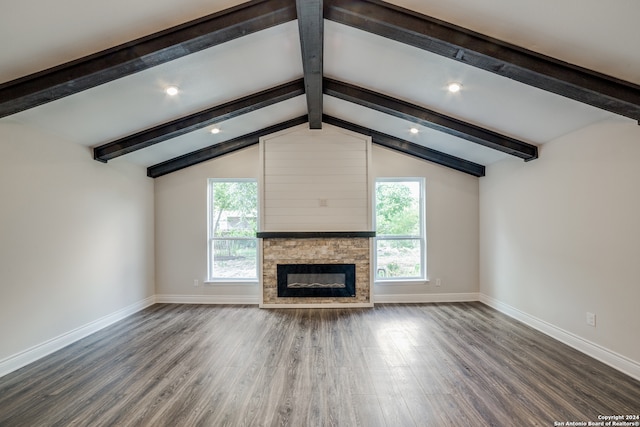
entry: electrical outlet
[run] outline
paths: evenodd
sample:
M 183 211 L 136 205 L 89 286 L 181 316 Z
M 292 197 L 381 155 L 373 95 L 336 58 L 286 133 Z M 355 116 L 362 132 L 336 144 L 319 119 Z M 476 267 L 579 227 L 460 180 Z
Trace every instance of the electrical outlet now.
M 435 286 L 437 287 L 441 287 L 442 283 L 440 278 L 437 278 L 436 281 Z
M 199 285 L 199 281 L 198 279 L 194 279 L 193 284 L 194 287 L 198 287 Z
M 589 312 L 587 312 L 586 315 L 586 323 L 590 326 L 596 327 L 596 314 Z

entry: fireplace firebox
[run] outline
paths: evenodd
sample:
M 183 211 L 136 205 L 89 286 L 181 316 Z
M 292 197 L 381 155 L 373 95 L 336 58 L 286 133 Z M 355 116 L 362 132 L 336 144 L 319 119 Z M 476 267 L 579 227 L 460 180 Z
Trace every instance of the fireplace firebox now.
M 277 264 L 277 287 L 278 297 L 355 297 L 355 264 Z

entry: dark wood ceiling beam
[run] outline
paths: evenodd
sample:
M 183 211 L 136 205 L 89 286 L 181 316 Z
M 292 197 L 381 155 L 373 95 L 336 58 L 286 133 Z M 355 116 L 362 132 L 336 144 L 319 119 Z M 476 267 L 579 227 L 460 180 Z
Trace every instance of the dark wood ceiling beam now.
M 322 125 L 323 98 L 322 89 L 323 65 L 323 0 L 296 0 L 296 4 L 298 19 L 306 95 L 309 119 L 309 125 L 311 129 L 321 129 Z
M 53 101 L 187 55 L 234 39 L 252 33 L 297 19 L 295 5 L 289 0 L 254 0 L 160 32 L 37 73 L 4 83 L 0 85 L 0 118 Z
M 183 135 L 219 122 L 225 121 L 270 105 L 304 94 L 304 83 L 302 78 L 294 81 L 266 90 L 177 119 L 94 148 L 94 159 L 104 162 L 137 150 Z
M 325 94 L 354 103 L 436 130 L 497 150 L 516 156 L 528 161 L 538 157 L 538 151 L 536 146 L 480 127 L 401 100 L 377 93 L 373 91 L 325 77 L 323 85 Z
M 640 120 L 640 86 L 555 59 L 454 25 L 431 17 L 378 0 L 325 0 L 325 18 L 429 51 L 512 79 L 620 115 Z
M 324 115 L 322 120 L 326 123 L 361 134 L 366 135 L 371 137 L 373 143 L 401 152 L 405 154 L 425 160 L 465 173 L 478 177 L 485 176 L 485 166 L 463 159 L 392 136 L 330 116 Z
M 147 168 L 147 176 L 155 178 L 201 163 L 212 159 L 250 146 L 258 143 L 261 137 L 308 122 L 308 116 L 304 115 L 254 132 L 192 152 L 164 162 L 151 166 Z

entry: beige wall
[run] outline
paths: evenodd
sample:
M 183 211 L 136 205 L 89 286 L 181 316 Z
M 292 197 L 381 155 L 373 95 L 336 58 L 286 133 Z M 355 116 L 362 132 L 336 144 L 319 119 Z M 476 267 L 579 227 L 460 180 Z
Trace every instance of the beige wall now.
M 638 304 L 640 300 L 640 186 L 640 126 L 630 120 L 616 119 L 601 122 L 548 143 L 541 148 L 540 159 L 527 163 L 516 160 L 507 160 L 489 167 L 485 178 L 480 180 L 481 264 L 481 293 L 520 312 L 630 359 L 640 362 L 640 352 Z M 586 312 L 596 313 L 596 327 L 586 325 Z
M 259 179 L 259 146 L 255 146 L 155 179 L 156 221 L 156 292 L 162 301 L 162 296 L 172 296 L 171 301 L 213 302 L 236 302 L 259 303 L 259 285 L 238 284 L 234 285 L 219 284 L 193 287 L 194 279 L 202 281 L 206 278 L 207 268 L 206 202 L 207 178 L 237 177 Z M 388 301 L 411 301 L 430 300 L 430 296 L 436 294 L 465 294 L 461 299 L 468 299 L 468 294 L 478 293 L 478 179 L 474 177 L 375 146 L 372 151 L 372 164 L 373 176 L 400 177 L 404 176 L 425 177 L 427 194 L 428 272 L 431 279 L 442 278 L 442 287 L 436 288 L 434 282 L 405 285 L 376 285 L 374 294 Z
M 474 298 L 473 294 L 478 292 L 479 258 L 478 250 L 479 244 L 478 214 L 479 204 L 479 189 L 478 178 L 421 160 L 378 146 L 373 145 L 373 177 L 424 177 L 426 189 L 427 266 L 429 283 L 409 284 L 374 285 L 375 300 L 406 302 L 439 300 L 434 295 L 433 299 L 428 295 L 449 294 L 461 294 L 460 299 L 464 300 Z M 382 299 L 388 295 L 407 295 L 390 299 Z M 441 287 L 436 287 L 437 278 L 441 279 Z M 456 300 L 455 296 L 444 298 Z
M 154 296 L 153 221 L 153 181 L 146 177 L 144 168 L 115 162 L 105 165 L 93 160 L 90 150 L 29 129 L 5 118 L 0 124 L 0 361 L 138 303 Z
M 207 301 L 202 296 L 216 296 L 215 301 L 234 303 L 258 303 L 259 294 L 257 285 L 245 284 L 226 285 L 222 284 L 202 286 L 207 277 L 207 178 L 258 178 L 260 173 L 258 144 L 210 161 L 160 177 L 155 180 L 156 246 L 156 295 L 200 296 L 195 302 Z M 199 280 L 200 287 L 193 287 L 194 280 Z M 190 301 L 187 299 L 172 299 L 172 301 Z

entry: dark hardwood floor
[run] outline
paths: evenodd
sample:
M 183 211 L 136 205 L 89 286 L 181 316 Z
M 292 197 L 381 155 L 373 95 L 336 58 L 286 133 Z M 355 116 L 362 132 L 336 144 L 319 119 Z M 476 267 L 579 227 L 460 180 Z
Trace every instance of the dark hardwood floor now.
M 598 415 L 640 415 L 640 382 L 586 356 L 477 302 L 452 304 L 378 305 L 372 309 L 288 309 L 262 310 L 251 306 L 155 305 L 24 368 L 0 378 L 0 426 L 369 426 L 554 426 L 554 422 L 599 421 Z

